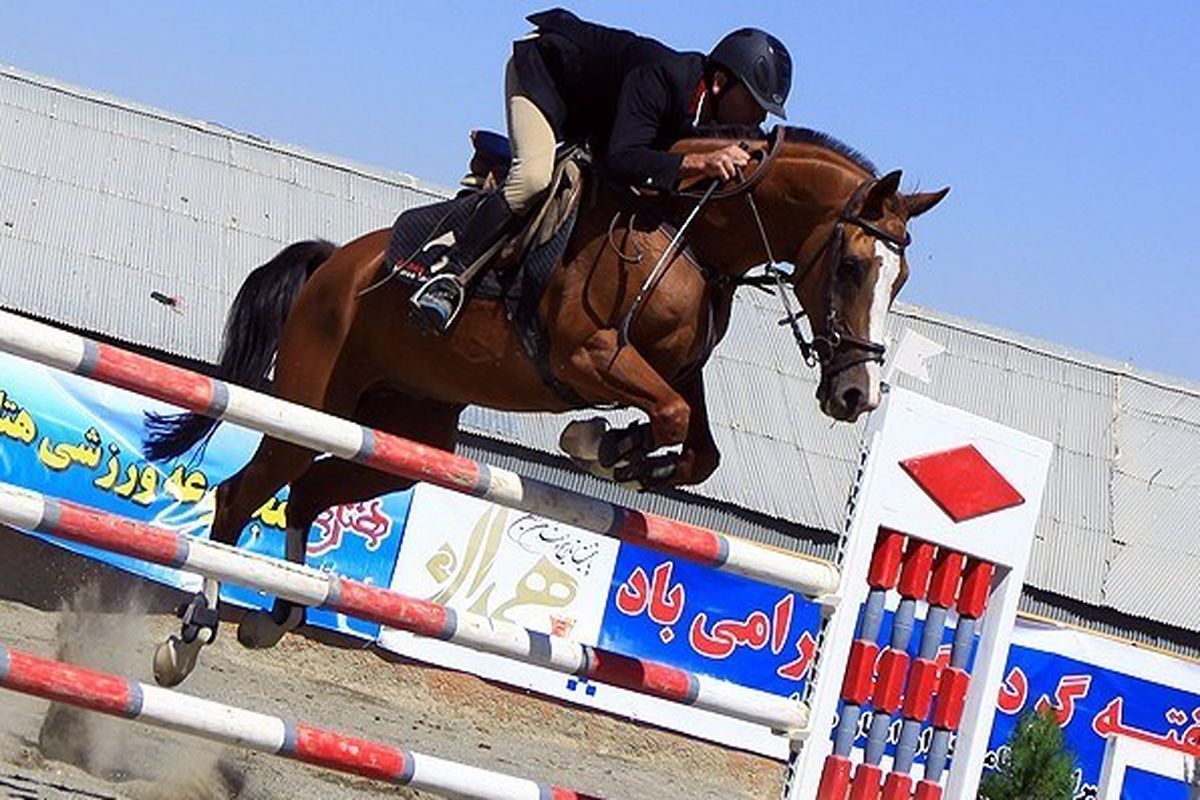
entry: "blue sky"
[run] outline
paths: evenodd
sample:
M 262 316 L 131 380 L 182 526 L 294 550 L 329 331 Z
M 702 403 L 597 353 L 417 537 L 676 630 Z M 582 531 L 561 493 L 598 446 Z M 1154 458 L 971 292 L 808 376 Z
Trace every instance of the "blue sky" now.
M 791 122 L 828 131 L 866 153 L 881 169 L 904 168 L 906 189 L 952 187 L 950 198 L 914 226 L 913 276 L 901 299 L 1200 383 L 1200 261 L 1193 199 L 1200 188 L 1200 61 L 1194 36 L 1200 29 L 1200 3 L 1166 0 L 1149 3 L 1068 0 L 997 2 L 703 2 L 578 2 L 569 6 L 582 16 L 655 36 L 681 49 L 707 50 L 726 31 L 745 24 L 767 28 L 787 42 L 797 62 L 797 78 L 787 108 Z M 5 0 L 0 29 L 1 63 L 284 142 L 453 185 L 463 171 L 470 127 L 503 128 L 502 69 L 513 39 L 528 30 L 522 16 L 545 6 L 522 2 L 257 2 Z

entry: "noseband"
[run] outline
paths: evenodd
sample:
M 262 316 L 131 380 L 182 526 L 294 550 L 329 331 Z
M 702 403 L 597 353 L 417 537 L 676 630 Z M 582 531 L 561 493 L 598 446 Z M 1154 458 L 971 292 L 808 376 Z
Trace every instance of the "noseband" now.
M 805 312 L 792 307 L 783 282 L 784 274 L 773 255 L 761 216 L 751 194 L 746 195 L 758 228 L 768 259 L 766 270 L 773 278 L 786 315 L 780 324 L 788 324 L 806 363 L 811 367 L 819 364 L 827 378 L 859 364 L 870 362 L 882 363 L 886 345 L 856 336 L 847 330 L 834 304 L 837 270 L 844 253 L 846 225 L 853 225 L 896 248 L 902 254 L 911 241 L 911 235 L 906 232 L 903 240 L 852 212 L 875 179 L 869 179 L 858 185 L 844 206 L 832 231 L 815 255 L 792 281 L 794 285 L 803 281 L 821 256 L 826 255 L 826 290 L 827 312 L 824 333 L 813 333 L 811 342 L 806 338 L 798 320 Z M 839 354 L 849 354 L 839 360 Z

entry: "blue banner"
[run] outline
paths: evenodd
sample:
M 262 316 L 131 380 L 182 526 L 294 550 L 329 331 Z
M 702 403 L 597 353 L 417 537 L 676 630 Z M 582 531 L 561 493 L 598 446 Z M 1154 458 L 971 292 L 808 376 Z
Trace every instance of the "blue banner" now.
M 229 424 L 220 425 L 209 443 L 171 464 L 151 464 L 141 452 L 145 412 L 175 413 L 179 410 L 128 392 L 35 365 L 0 353 L 0 480 L 186 534 L 208 538 L 215 487 L 247 462 L 262 436 Z M 325 511 L 311 527 L 308 544 L 308 564 L 380 586 L 389 586 L 411 500 L 409 491 Z M 285 537 L 287 493 L 285 488 L 261 507 L 240 534 L 240 547 L 283 558 Z M 177 587 L 195 589 L 195 582 L 185 584 L 178 571 L 56 540 L 61 545 L 133 573 Z M 379 626 L 316 610 L 310 614 L 310 623 L 370 638 L 377 637 Z M 254 591 L 228 585 L 222 587 L 222 599 L 249 607 L 267 607 L 269 599 Z
M 1121 800 L 1194 800 L 1196 794 L 1183 782 L 1134 768 L 1127 770 L 1121 796 Z
M 659 661 L 784 696 L 800 693 L 815 651 L 820 619 L 820 607 L 791 592 L 691 563 L 669 559 L 659 553 L 625 543 L 620 549 L 599 644 L 606 649 Z
M 1019 623 L 1009 656 L 991 736 L 989 764 L 994 765 L 1021 715 L 1030 711 L 1053 713 L 1064 731 L 1065 745 L 1078 758 L 1075 798 L 1095 798 L 1108 735 L 1115 734 L 1135 738 L 1200 761 L 1200 666 L 1077 632 Z M 1176 796 L 1146 788 L 1166 780 L 1146 774 L 1134 775 L 1130 772 L 1122 798 L 1126 799 Z

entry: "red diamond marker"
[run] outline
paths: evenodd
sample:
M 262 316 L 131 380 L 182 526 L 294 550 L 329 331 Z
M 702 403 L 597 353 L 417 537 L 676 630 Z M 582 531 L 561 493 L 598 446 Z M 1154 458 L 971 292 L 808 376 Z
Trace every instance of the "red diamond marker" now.
M 900 465 L 943 511 L 957 523 L 1025 503 L 1023 497 L 983 456 L 973 445 L 967 446 L 902 460 Z

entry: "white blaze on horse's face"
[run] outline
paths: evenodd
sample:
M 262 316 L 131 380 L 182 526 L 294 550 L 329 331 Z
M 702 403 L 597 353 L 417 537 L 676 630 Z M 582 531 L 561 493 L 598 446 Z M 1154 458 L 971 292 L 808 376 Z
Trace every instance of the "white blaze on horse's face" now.
M 868 341 L 882 344 L 885 335 L 887 314 L 895 291 L 895 284 L 900 276 L 902 267 L 900 253 L 892 244 L 876 239 L 874 249 L 880 265 L 873 292 L 869 315 Z M 868 409 L 877 408 L 881 400 L 882 369 L 878 362 L 872 361 L 866 364 L 868 376 Z

